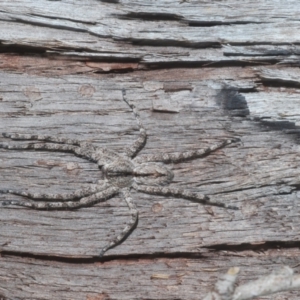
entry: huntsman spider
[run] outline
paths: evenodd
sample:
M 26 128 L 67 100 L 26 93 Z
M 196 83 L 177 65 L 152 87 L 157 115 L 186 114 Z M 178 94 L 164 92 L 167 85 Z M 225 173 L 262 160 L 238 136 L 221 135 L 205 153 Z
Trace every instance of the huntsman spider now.
M 153 155 L 137 155 L 143 148 L 146 143 L 147 135 L 135 106 L 127 100 L 124 88 L 122 92 L 124 102 L 129 106 L 139 126 L 139 136 L 122 154 L 81 141 L 53 136 L 10 133 L 3 133 L 3 137 L 13 140 L 30 142 L 22 144 L 7 144 L 1 143 L 0 148 L 11 150 L 26 150 L 49 151 L 68 152 L 96 163 L 104 174 L 104 179 L 97 183 L 70 193 L 59 194 L 43 193 L 32 193 L 28 191 L 22 191 L 6 189 L 0 191 L 0 193 L 7 193 L 22 196 L 26 199 L 20 201 L 10 200 L 0 202 L 2 207 L 9 206 L 20 206 L 38 210 L 78 209 L 84 207 L 89 207 L 119 195 L 125 200 L 131 214 L 131 220 L 121 233 L 102 248 L 99 255 L 103 256 L 107 250 L 114 247 L 124 241 L 137 224 L 138 220 L 138 211 L 132 200 L 130 190 L 132 189 L 147 194 L 186 199 L 206 205 L 212 205 L 230 209 L 237 209 L 237 207 L 228 205 L 220 202 L 211 201 L 207 195 L 186 190 L 165 187 L 173 180 L 174 174 L 167 164 L 180 162 L 203 157 L 215 151 L 239 140 L 240 139 L 228 139 L 204 149 L 171 153 L 157 153 Z

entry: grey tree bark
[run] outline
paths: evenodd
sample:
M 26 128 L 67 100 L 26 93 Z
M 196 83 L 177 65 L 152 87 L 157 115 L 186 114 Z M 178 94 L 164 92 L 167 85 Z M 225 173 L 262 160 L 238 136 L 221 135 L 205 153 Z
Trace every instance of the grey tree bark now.
M 203 205 L 185 200 L 131 192 L 139 212 L 139 223 L 130 236 L 120 245 L 111 250 L 102 258 L 97 257 L 100 249 L 126 225 L 130 217 L 126 204 L 116 197 L 98 205 L 77 210 L 41 211 L 15 207 L 0 207 L 0 298 L 7 299 L 202 299 L 213 287 L 219 276 L 235 265 L 241 267 L 240 283 L 255 279 L 283 265 L 299 270 L 299 203 L 300 194 L 299 147 L 300 119 L 299 22 L 300 2 L 295 0 L 265 1 L 251 0 L 243 2 L 232 0 L 207 2 L 198 0 L 160 1 L 93 0 L 69 1 L 30 0 L 10 1 L 1 0 L 0 6 L 0 132 L 43 134 L 87 141 L 120 153 L 138 137 L 139 129 L 131 112 L 122 100 L 121 89 L 126 88 L 128 98 L 138 109 L 148 136 L 147 144 L 140 154 L 166 153 L 202 149 L 228 138 L 239 138 L 241 142 L 227 146 L 206 157 L 170 165 L 176 176 L 170 186 L 206 194 L 213 200 L 237 206 L 237 211 Z M 0 188 L 55 193 L 69 192 L 101 180 L 103 175 L 96 164 L 70 154 L 44 151 L 10 151 L 0 148 Z M 261 299 L 299 299 L 299 291 L 269 296 Z M 14 195 L 0 194 L 0 202 L 23 198 Z M 9 142 L 5 137 L 1 137 L 0 143 Z

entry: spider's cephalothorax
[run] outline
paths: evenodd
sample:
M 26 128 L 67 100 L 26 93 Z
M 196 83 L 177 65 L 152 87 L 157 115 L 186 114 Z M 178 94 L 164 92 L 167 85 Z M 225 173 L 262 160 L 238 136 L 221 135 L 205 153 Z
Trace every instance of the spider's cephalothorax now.
M 134 174 L 133 173 L 134 168 L 133 163 L 129 160 L 128 160 L 120 158 L 111 163 L 103 165 L 102 169 L 105 179 L 109 182 L 116 187 L 121 188 L 123 188 L 131 186 L 133 179 Z
M 166 166 L 160 163 L 135 163 L 134 161 L 124 158 L 119 158 L 111 163 L 105 164 L 102 168 L 105 178 L 114 185 L 121 188 L 125 187 L 129 187 L 133 184 L 158 185 L 165 185 L 171 182 L 174 176 L 173 172 Z
M 217 202 L 210 201 L 208 196 L 198 193 L 190 192 L 186 190 L 174 188 L 168 188 L 167 186 L 172 180 L 174 176 L 173 172 L 165 164 L 189 160 L 202 157 L 225 146 L 237 141 L 239 139 L 231 139 L 222 141 L 212 146 L 202 150 L 186 151 L 178 153 L 160 153 L 152 155 L 137 155 L 144 146 L 147 138 L 146 132 L 142 124 L 138 113 L 134 105 L 128 102 L 125 91 L 123 90 L 123 99 L 131 109 L 139 126 L 139 136 L 130 147 L 125 148 L 124 153 L 120 154 L 105 148 L 94 146 L 89 143 L 81 141 L 50 136 L 23 134 L 17 134 L 3 133 L 3 136 L 12 140 L 29 141 L 28 143 L 16 144 L 0 144 L 0 148 L 7 149 L 20 149 L 69 152 L 94 162 L 102 169 L 104 176 L 104 180 L 99 180 L 97 184 L 68 193 L 62 194 L 36 193 L 32 193 L 28 191 L 8 190 L 0 190 L 1 193 L 8 193 L 23 196 L 24 200 L 20 201 L 14 200 L 0 202 L 1 207 L 14 205 L 26 207 L 34 209 L 76 209 L 91 206 L 101 202 L 106 201 L 116 195 L 120 195 L 125 201 L 131 213 L 131 220 L 118 236 L 107 244 L 100 252 L 100 257 L 109 249 L 122 242 L 133 229 L 137 223 L 138 217 L 138 212 L 131 198 L 130 193 L 131 188 L 141 192 L 153 195 L 167 196 L 186 199 L 205 204 L 218 206 L 230 209 L 237 209 L 236 207 Z

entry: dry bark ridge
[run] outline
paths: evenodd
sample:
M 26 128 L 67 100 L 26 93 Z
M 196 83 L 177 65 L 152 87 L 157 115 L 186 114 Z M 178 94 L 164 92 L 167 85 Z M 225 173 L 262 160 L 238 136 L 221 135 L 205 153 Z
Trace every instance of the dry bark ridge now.
M 94 257 L 128 222 L 131 215 L 119 197 L 95 206 L 75 211 L 39 211 L 16 208 L 0 209 L 0 295 L 7 299 L 198 299 L 213 288 L 218 276 L 234 265 L 248 271 L 239 275 L 242 284 L 262 276 L 283 265 L 291 266 L 296 274 L 299 268 L 299 142 L 300 124 L 299 19 L 299 1 L 247 1 L 242 3 L 232 0 L 208 2 L 198 1 L 45 1 L 22 0 L 18 1 L 0 1 L 0 132 L 49 135 L 88 142 L 120 153 L 138 137 L 139 128 L 132 114 L 120 99 L 120 90 L 125 87 L 128 97 L 139 110 L 141 119 L 150 138 L 140 155 L 149 155 L 203 149 L 222 140 L 238 136 L 242 142 L 221 149 L 203 159 L 184 162 L 172 166 L 174 181 L 171 186 L 205 194 L 213 200 L 240 207 L 238 212 L 205 206 L 170 197 L 131 193 L 140 213 L 138 226 L 122 246 L 112 249 L 104 260 Z M 65 153 L 10 151 L 2 149 L 0 153 L 0 189 L 15 189 L 39 193 L 69 193 L 103 180 L 103 174 L 94 164 Z M 265 297 L 262 299 L 299 299 L 299 291 Z M 19 195 L 1 195 L 0 201 L 25 200 Z M 8 143 L 8 138 L 1 137 L 0 143 Z

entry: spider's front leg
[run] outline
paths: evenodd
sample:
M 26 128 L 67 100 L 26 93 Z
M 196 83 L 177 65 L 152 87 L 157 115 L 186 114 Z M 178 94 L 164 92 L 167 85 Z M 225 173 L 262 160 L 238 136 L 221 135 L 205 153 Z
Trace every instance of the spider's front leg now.
M 46 143 L 36 143 L 16 144 L 8 144 L 0 143 L 0 148 L 11 150 L 46 150 L 64 152 L 71 152 L 76 153 L 76 151 L 79 147 L 72 145 L 66 144 Z
M 68 139 L 55 136 L 39 135 L 24 134 L 12 133 L 2 133 L 3 137 L 8 138 L 12 140 L 20 140 L 18 141 L 27 140 L 32 140 L 47 142 L 59 143 L 72 145 L 79 146 L 81 142 L 78 140 L 72 139 Z
M 126 99 L 126 90 L 124 89 L 123 88 L 122 93 L 124 102 L 129 106 L 132 111 L 137 122 L 139 127 L 139 137 L 133 142 L 131 146 L 125 148 L 125 152 L 127 156 L 131 158 L 135 157 L 138 153 L 138 152 L 142 150 L 146 143 L 147 137 L 147 135 L 142 123 L 140 119 L 139 113 L 136 107 Z
M 117 187 L 109 186 L 104 190 L 96 193 L 86 197 L 81 198 L 77 201 L 58 201 L 54 202 L 36 201 L 21 201 L 9 200 L 1 202 L 1 206 L 13 206 L 11 205 L 26 207 L 39 210 L 45 210 L 74 209 L 78 209 L 82 207 L 89 207 L 101 202 L 108 200 L 119 192 L 119 190 Z
M 187 151 L 170 153 L 161 153 L 159 152 L 155 154 L 145 155 L 141 155 L 135 158 L 134 161 L 138 163 L 149 162 L 155 162 L 172 163 L 176 163 L 180 162 L 194 159 L 204 157 L 210 154 L 211 153 L 216 151 L 230 144 L 240 141 L 240 139 L 236 138 L 232 138 L 234 139 L 230 139 L 222 141 L 204 149 Z
M 138 191 L 141 192 L 148 194 L 155 195 L 180 198 L 189 200 L 204 204 L 205 205 L 209 205 L 221 207 L 228 209 L 238 210 L 239 209 L 235 206 L 228 205 L 224 203 L 215 201 L 211 201 L 208 196 L 200 193 L 197 193 L 191 192 L 181 189 L 170 188 L 157 186 L 148 186 L 133 184 L 133 188 Z
M 132 231 L 135 227 L 137 223 L 138 219 L 138 212 L 135 205 L 132 200 L 131 196 L 130 195 L 130 188 L 123 188 L 120 192 L 121 195 L 126 202 L 131 214 L 131 220 L 123 230 L 120 235 L 119 235 L 111 241 L 110 241 L 108 245 L 103 248 L 98 256 L 102 257 L 107 250 L 114 247 L 123 241 Z
M 108 187 L 107 183 L 104 182 L 102 185 L 98 184 L 91 185 L 88 187 L 76 190 L 74 192 L 68 193 L 58 194 L 60 193 L 51 194 L 53 193 L 34 193 L 26 191 L 21 191 L 8 189 L 4 189 L 0 190 L 0 193 L 4 194 L 8 194 L 7 193 L 21 196 L 29 198 L 31 200 L 36 201 L 36 200 L 48 202 L 53 201 L 79 201 L 79 199 L 96 193 L 101 191 L 107 188 Z
M 96 147 L 88 143 L 71 140 L 60 138 L 58 139 L 50 137 L 46 141 L 54 141 L 52 142 L 45 142 L 40 136 L 30 135 L 22 135 L 16 134 L 12 135 L 6 134 L 4 135 L 14 140 L 30 140 L 35 137 L 40 137 L 37 142 L 23 143 L 11 143 L 13 144 L 0 143 L 0 148 L 10 150 L 24 150 L 51 151 L 72 153 L 77 156 L 96 162 L 97 162 L 96 153 Z M 71 142 L 71 141 L 77 144 L 69 144 L 66 142 Z M 56 140 L 61 142 L 54 142 Z

